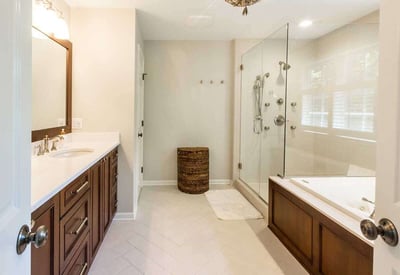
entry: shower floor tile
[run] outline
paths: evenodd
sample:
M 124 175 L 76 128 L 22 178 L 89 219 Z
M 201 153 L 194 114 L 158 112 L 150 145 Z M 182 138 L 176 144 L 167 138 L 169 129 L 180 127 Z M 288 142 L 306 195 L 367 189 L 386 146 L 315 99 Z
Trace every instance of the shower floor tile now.
M 264 220 L 221 221 L 216 218 L 204 195 L 190 195 L 182 193 L 174 185 L 164 187 L 144 187 L 141 192 L 137 221 L 113 221 L 93 264 L 89 274 L 94 275 L 133 274 L 151 274 L 160 275 L 169 274 L 196 275 L 265 274 L 271 275 L 278 274 L 308 274 L 272 233 L 268 228 Z M 212 188 L 232 188 L 229 186 L 212 186 Z

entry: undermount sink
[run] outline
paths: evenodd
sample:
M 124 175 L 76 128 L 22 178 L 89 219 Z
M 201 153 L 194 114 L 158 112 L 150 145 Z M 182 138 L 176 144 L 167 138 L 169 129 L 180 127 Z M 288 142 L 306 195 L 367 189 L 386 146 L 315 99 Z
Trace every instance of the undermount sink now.
M 94 152 L 94 150 L 90 148 L 71 148 L 69 149 L 65 149 L 58 151 L 50 153 L 49 156 L 55 158 L 68 158 L 77 157 L 89 154 L 93 152 Z

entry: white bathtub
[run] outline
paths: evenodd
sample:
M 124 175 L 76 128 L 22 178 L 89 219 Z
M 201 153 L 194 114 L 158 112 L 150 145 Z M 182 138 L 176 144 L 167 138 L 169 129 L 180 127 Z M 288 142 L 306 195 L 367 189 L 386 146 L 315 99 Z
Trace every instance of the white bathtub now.
M 368 202 L 362 200 L 363 197 L 369 199 L 367 200 L 375 201 L 375 185 L 376 177 L 309 177 L 305 178 L 301 177 L 295 177 L 290 179 L 291 182 L 329 204 L 355 219 L 359 221 L 368 218 L 373 211 L 374 205 Z

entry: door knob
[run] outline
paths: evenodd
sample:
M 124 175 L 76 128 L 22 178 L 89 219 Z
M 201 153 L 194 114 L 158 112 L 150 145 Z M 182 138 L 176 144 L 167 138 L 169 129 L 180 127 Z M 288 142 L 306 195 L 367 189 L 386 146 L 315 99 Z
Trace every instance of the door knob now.
M 384 218 L 379 221 L 379 225 L 377 226 L 375 225 L 373 221 L 367 219 L 361 221 L 360 226 L 362 233 L 367 239 L 372 240 L 376 240 L 379 234 L 385 242 L 389 245 L 392 246 L 396 246 L 398 243 L 398 233 L 392 221 L 388 219 Z
M 143 137 L 143 133 L 138 133 L 138 137 Z
M 18 255 L 22 254 L 25 250 L 28 244 L 33 243 L 36 248 L 38 248 L 42 247 L 46 244 L 48 237 L 48 229 L 43 225 L 39 227 L 35 233 L 29 231 L 29 226 L 27 225 L 23 225 L 20 230 L 17 239 L 16 249 Z

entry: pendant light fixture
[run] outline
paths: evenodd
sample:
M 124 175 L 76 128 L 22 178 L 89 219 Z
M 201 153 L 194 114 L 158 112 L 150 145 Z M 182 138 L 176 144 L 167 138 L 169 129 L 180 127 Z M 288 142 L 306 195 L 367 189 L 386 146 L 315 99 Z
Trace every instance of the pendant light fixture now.
M 60 39 L 69 39 L 69 32 L 67 24 L 65 20 L 61 11 L 56 8 L 50 0 L 35 0 L 35 4 L 33 8 L 32 25 L 37 28 L 43 32 L 53 36 Z
M 244 7 L 242 14 L 243 16 L 247 16 L 248 12 L 248 8 L 247 7 L 252 5 L 260 1 L 261 0 L 226 0 L 224 1 L 230 4 L 235 7 Z

